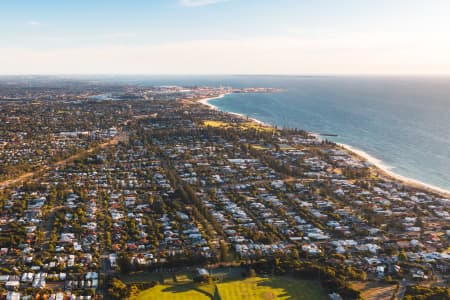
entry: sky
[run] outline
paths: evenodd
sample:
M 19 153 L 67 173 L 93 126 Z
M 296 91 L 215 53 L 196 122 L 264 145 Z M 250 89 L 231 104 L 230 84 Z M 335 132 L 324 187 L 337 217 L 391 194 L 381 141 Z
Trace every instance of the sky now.
M 372 74 L 433 75 L 450 74 L 450 1 L 445 0 L 196 0 L 15 0 L 0 2 L 0 74 L 213 74 Z

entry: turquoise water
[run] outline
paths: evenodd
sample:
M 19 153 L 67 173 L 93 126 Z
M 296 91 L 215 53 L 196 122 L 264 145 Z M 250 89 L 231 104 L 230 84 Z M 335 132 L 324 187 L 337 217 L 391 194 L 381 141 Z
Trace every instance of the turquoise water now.
M 330 139 L 362 150 L 381 161 L 395 173 L 445 189 L 450 190 L 450 78 L 372 78 L 300 77 L 263 77 L 254 79 L 256 86 L 282 87 L 285 92 L 272 94 L 233 94 L 209 102 L 222 110 L 239 113 L 281 127 L 293 127 L 320 133 L 330 133 L 339 135 Z

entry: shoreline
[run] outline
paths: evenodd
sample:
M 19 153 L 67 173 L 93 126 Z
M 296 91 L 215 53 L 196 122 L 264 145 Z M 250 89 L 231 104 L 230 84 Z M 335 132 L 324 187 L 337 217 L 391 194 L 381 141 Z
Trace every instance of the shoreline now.
M 421 181 L 398 174 L 392 171 L 390 167 L 385 164 L 380 160 L 372 156 L 366 152 L 346 144 L 336 143 L 336 144 L 350 153 L 370 163 L 377 174 L 381 176 L 401 183 L 412 188 L 422 190 L 439 195 L 445 198 L 450 198 L 450 191 Z M 225 93 L 215 97 L 203 98 L 195 101 L 202 104 L 213 110 L 217 110 L 229 114 L 242 118 L 253 121 L 261 125 L 275 127 L 271 125 L 254 118 L 250 118 L 242 114 L 222 110 L 208 102 L 211 100 L 220 99 L 231 93 Z M 313 135 L 317 137 L 315 133 L 309 133 Z
M 208 98 L 204 98 L 195 100 L 197 102 L 207 106 L 212 109 L 215 110 L 219 110 L 218 107 L 215 106 L 208 102 L 211 100 L 218 99 L 220 99 L 231 93 L 224 93 L 217 96 Z
M 197 99 L 196 102 L 200 103 L 208 107 L 213 110 L 221 111 L 221 112 L 233 115 L 237 117 L 242 118 L 246 120 L 252 121 L 260 125 L 264 126 L 275 127 L 270 124 L 264 122 L 257 119 L 246 116 L 238 113 L 225 111 L 220 109 L 216 106 L 208 102 L 211 100 L 220 99 L 221 99 L 228 95 L 233 93 L 223 93 L 225 94 L 220 94 L 219 96 L 207 98 Z
M 374 168 L 377 174 L 395 181 L 399 181 L 405 185 L 417 189 L 424 190 L 428 192 L 434 193 L 446 198 L 450 197 L 450 191 L 412 178 L 398 174 L 391 170 L 391 168 L 380 160 L 376 158 L 364 151 L 353 147 L 349 145 L 340 143 L 335 143 L 340 147 L 370 163 Z

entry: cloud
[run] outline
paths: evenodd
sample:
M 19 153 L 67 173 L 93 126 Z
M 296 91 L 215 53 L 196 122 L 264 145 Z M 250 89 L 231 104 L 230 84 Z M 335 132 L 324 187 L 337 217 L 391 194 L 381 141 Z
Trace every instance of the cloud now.
M 218 3 L 223 2 L 230 1 L 228 0 L 180 0 L 180 4 L 183 6 L 192 7 L 196 7 L 209 5 Z
M 114 33 L 110 33 L 104 34 L 100 36 L 102 39 L 116 41 L 114 40 L 119 40 L 132 38 L 137 37 L 137 34 L 133 32 L 112 32 Z
M 43 25 L 42 24 L 42 23 L 38 21 L 31 20 L 31 21 L 26 22 L 27 25 L 35 27 Z
M 0 48 L 0 57 L 1 73 L 6 74 L 447 74 L 450 69 L 450 60 L 448 56 L 450 49 L 450 38 L 439 36 L 416 37 L 415 35 L 393 34 L 388 38 L 383 34 L 354 33 L 349 35 L 310 38 L 292 37 L 260 37 L 239 39 L 196 40 L 185 42 L 165 43 L 135 47 L 120 45 L 97 47 L 58 49 Z

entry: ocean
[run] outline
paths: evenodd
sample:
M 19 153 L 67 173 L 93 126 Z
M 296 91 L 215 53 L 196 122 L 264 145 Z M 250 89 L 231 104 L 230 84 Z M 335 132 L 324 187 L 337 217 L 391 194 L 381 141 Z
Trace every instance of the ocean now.
M 171 84 L 181 85 L 251 87 L 266 87 L 281 88 L 284 92 L 265 94 L 230 94 L 220 99 L 210 100 L 209 103 L 224 111 L 238 113 L 280 127 L 298 128 L 317 133 L 337 134 L 327 138 L 363 151 L 378 160 L 396 174 L 450 191 L 450 77 L 372 77 L 296 76 L 193 76 L 187 77 L 157 76 L 150 78 L 133 79 L 133 83 L 142 83 L 154 85 Z

